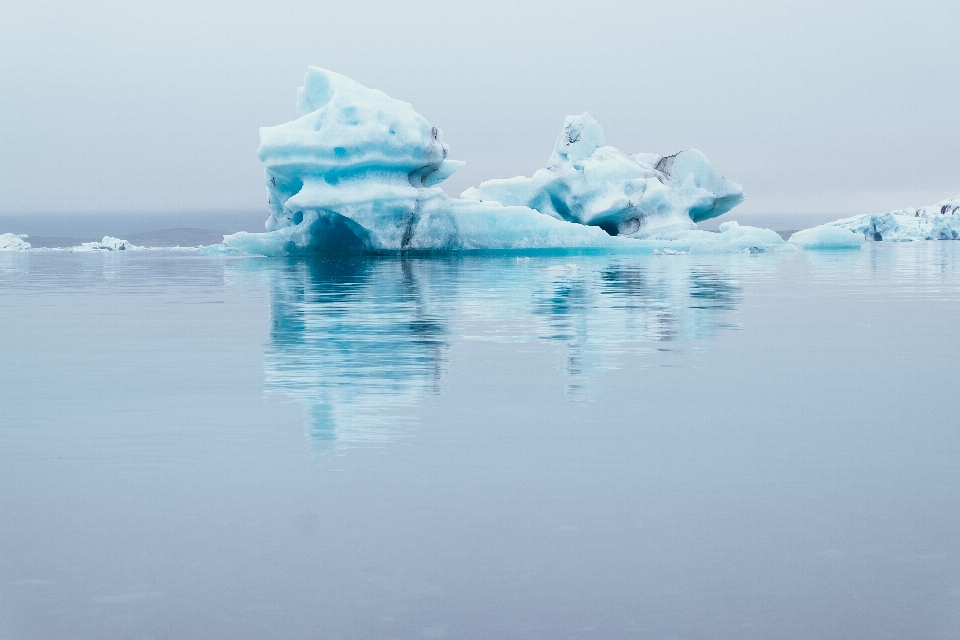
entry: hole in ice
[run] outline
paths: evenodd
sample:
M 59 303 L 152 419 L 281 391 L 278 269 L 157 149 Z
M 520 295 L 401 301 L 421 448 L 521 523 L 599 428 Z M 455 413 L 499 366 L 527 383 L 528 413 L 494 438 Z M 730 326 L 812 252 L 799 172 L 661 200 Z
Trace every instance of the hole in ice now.
M 600 222 L 597 225 L 610 236 L 617 236 L 619 232 L 618 226 L 615 222 L 608 220 Z
M 304 215 L 302 211 L 297 211 L 292 215 L 292 220 L 295 225 L 298 225 L 302 223 Z

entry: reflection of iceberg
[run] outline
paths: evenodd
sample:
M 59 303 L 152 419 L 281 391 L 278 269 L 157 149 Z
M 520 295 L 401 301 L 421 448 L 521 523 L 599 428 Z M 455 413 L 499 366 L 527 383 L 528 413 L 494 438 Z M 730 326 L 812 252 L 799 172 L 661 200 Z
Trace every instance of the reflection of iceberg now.
M 647 252 L 671 242 L 674 249 L 702 246 L 722 251 L 786 246 L 777 234 L 745 227 L 725 229 L 720 235 L 695 230 L 695 222 L 720 215 L 742 200 L 742 187 L 721 177 L 699 151 L 691 150 L 663 158 L 652 154 L 628 155 L 603 144 L 601 130 L 588 114 L 568 119 L 549 166 L 529 178 L 486 182 L 463 198 L 449 198 L 437 185 L 464 164 L 450 159 L 442 133 L 408 105 L 333 72 L 310 67 L 297 96 L 297 120 L 261 129 L 258 156 L 264 163 L 270 213 L 264 234 L 238 233 L 225 237 L 225 245 L 244 252 L 268 255 L 312 253 L 382 253 L 432 251 L 566 249 L 596 249 Z M 617 235 L 656 240 L 654 244 Z
M 271 265 L 272 327 L 265 359 L 267 390 L 288 392 L 310 408 L 312 436 L 317 440 L 374 441 L 396 436 L 396 415 L 437 382 L 443 360 L 446 332 L 442 319 L 432 313 L 428 297 L 409 263 L 397 261 L 332 260 Z
M 626 352 L 673 351 L 680 342 L 708 338 L 718 330 L 737 326 L 728 316 L 739 308 L 741 292 L 730 266 L 697 264 L 693 259 L 598 257 L 556 260 L 523 260 L 498 258 L 369 260 L 365 259 L 329 259 L 307 262 L 265 261 L 254 266 L 266 270 L 270 282 L 272 327 L 265 357 L 265 384 L 268 391 L 286 394 L 304 404 L 314 441 L 347 443 L 390 440 L 402 435 L 405 418 L 424 397 L 438 390 L 447 356 L 459 341 L 523 342 L 544 341 L 560 347 L 558 364 L 572 391 L 587 393 L 600 372 L 621 366 L 619 358 Z
M 589 387 L 591 377 L 599 370 L 616 367 L 619 354 L 631 351 L 671 351 L 678 348 L 670 343 L 707 339 L 717 330 L 735 328 L 725 313 L 739 308 L 741 291 L 734 278 L 719 268 L 659 260 L 610 261 L 598 269 L 570 269 L 564 274 L 554 272 L 534 296 L 534 312 L 545 322 L 538 332 L 540 338 L 565 344 L 567 348 L 567 368 L 571 390 Z

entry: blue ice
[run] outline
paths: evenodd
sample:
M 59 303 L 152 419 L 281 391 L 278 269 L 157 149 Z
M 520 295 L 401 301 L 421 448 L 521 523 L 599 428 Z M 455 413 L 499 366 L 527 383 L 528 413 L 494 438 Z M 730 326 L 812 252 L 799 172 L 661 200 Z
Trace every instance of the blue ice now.
M 297 120 L 261 129 L 258 156 L 264 164 L 270 211 L 265 233 L 239 233 L 224 237 L 226 246 L 248 253 L 270 255 L 309 253 L 368 253 L 410 251 L 589 249 L 647 252 L 667 248 L 674 250 L 766 250 L 791 248 L 775 232 L 729 225 L 718 234 L 697 230 L 695 222 L 720 215 L 743 199 L 742 187 L 721 177 L 699 151 L 691 150 L 667 157 L 650 154 L 628 155 L 603 144 L 603 132 L 588 114 L 568 117 L 547 167 L 533 177 L 488 182 L 458 198 L 451 198 L 436 186 L 464 164 L 450 158 L 442 132 L 413 110 L 412 106 L 336 73 L 310 67 L 297 96 Z

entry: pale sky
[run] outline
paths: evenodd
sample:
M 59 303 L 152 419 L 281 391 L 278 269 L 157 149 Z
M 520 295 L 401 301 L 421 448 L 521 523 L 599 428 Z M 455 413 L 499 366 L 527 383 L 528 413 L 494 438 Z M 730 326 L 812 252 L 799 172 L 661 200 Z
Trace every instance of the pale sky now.
M 334 70 L 409 103 L 443 132 L 454 156 L 468 165 L 443 185 L 451 195 L 488 178 L 529 175 L 547 161 L 565 115 L 589 111 L 604 128 L 607 143 L 629 152 L 673 153 L 692 146 L 702 150 L 725 176 L 744 185 L 747 200 L 724 219 L 832 219 L 843 216 L 932 203 L 960 192 L 960 2 L 803 1 L 507 2 L 209 2 L 39 2 L 0 2 L 0 214 L 224 211 L 267 212 L 261 165 L 256 158 L 259 128 L 295 118 L 295 94 L 308 64 Z

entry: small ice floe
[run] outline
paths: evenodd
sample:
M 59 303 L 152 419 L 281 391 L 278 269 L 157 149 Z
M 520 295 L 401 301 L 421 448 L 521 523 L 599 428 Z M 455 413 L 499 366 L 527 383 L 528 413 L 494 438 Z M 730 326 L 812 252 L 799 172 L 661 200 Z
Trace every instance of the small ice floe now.
M 136 250 L 142 248 L 136 246 L 125 240 L 116 238 L 109 236 L 105 236 L 101 241 L 84 243 L 72 250 L 79 252 L 102 251 L 113 251 Z
M 240 251 L 223 243 L 215 244 L 200 246 L 192 249 L 202 254 L 211 255 L 227 255 L 240 254 Z
M 665 247 L 662 251 L 658 249 L 654 249 L 653 255 L 685 255 L 689 252 L 685 251 L 675 250 Z
M 823 225 L 799 231 L 791 235 L 789 242 L 805 249 L 833 250 L 838 249 L 859 249 L 865 240 L 864 235 L 840 226 Z
M 20 251 L 31 248 L 31 244 L 24 240 L 29 236 L 22 234 L 2 233 L 4 234 L 0 234 L 0 251 Z

